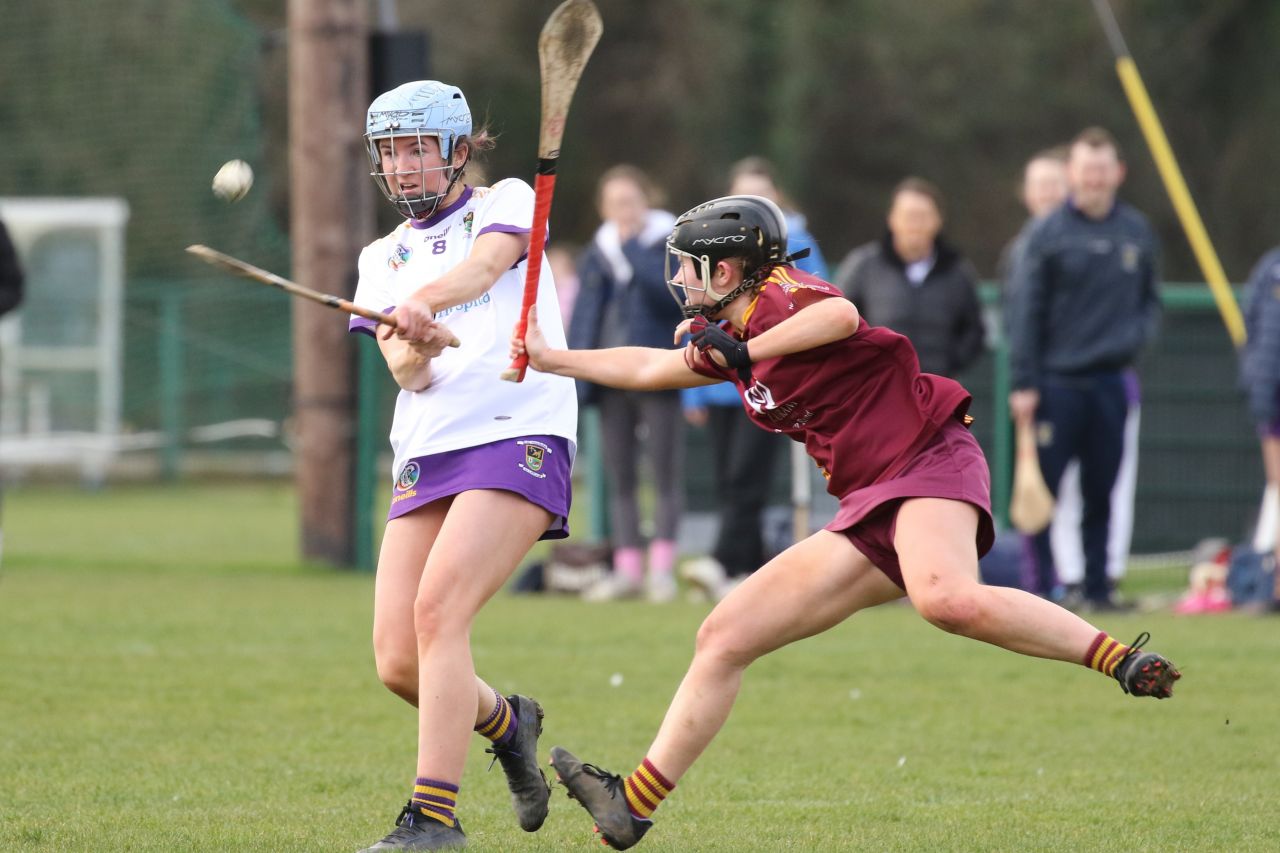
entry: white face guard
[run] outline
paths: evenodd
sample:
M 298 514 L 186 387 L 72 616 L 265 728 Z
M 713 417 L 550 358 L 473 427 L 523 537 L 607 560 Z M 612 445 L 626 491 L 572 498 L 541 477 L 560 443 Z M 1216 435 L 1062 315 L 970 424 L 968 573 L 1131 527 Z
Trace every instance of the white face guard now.
M 676 248 L 669 239 L 667 243 L 667 254 L 665 264 L 665 275 L 668 288 L 686 319 L 701 316 L 711 319 L 742 293 L 755 286 L 757 271 L 747 276 L 744 261 L 733 259 L 724 259 L 728 262 L 737 263 L 742 267 L 743 275 L 741 283 L 729 293 L 721 294 L 711 288 L 709 282 L 715 268 L 708 255 L 695 255 Z M 695 271 L 698 275 L 697 283 L 685 283 L 675 280 L 682 269 L 682 260 L 686 258 L 693 262 Z M 691 296 L 692 292 L 708 294 L 716 301 L 709 303 L 695 302 Z
M 708 283 L 713 271 L 710 259 L 707 255 L 695 255 L 675 248 L 669 240 L 666 245 L 665 276 L 668 288 L 686 318 L 691 318 L 703 313 L 708 306 L 695 302 L 690 293 L 709 293 L 716 295 L 714 291 L 710 291 Z M 692 262 L 697 276 L 697 282 L 687 283 L 676 280 L 683 268 L 683 261 L 686 257 Z
M 366 136 L 367 149 L 373 168 L 371 174 L 382 193 L 407 218 L 423 219 L 432 215 L 460 177 L 466 164 L 456 169 L 450 165 L 453 151 L 445 152 L 443 139 L 438 134 L 410 131 L 399 133 L 393 132 Z M 393 171 L 396 162 L 401 159 L 395 156 L 396 142 L 414 138 L 418 167 Z M 425 166 L 422 161 L 423 138 L 434 138 L 445 164 L 440 166 Z M 426 192 L 425 186 L 438 185 L 434 173 L 451 172 L 446 188 L 440 193 Z M 409 196 L 401 188 L 406 181 L 418 185 L 417 195 Z M 385 160 L 381 149 L 384 144 L 391 146 L 391 156 Z M 395 179 L 393 189 L 391 178 Z

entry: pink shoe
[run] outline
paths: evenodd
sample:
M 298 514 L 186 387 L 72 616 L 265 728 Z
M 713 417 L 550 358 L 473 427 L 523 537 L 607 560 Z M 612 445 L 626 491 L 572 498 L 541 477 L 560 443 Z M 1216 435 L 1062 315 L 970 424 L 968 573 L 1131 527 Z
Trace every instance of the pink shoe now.
M 1210 612 L 1211 600 L 1208 594 L 1203 592 L 1194 592 L 1186 595 L 1174 608 L 1175 613 L 1181 615 L 1192 615 Z
M 1210 592 L 1205 595 L 1205 612 L 1217 613 L 1230 611 L 1233 606 L 1231 601 L 1224 591 L 1219 590 L 1215 592 Z
M 1222 592 L 1201 592 L 1197 593 L 1190 593 L 1181 600 L 1174 608 L 1174 613 L 1182 615 L 1191 615 L 1226 612 L 1232 609 L 1232 604 L 1229 598 Z

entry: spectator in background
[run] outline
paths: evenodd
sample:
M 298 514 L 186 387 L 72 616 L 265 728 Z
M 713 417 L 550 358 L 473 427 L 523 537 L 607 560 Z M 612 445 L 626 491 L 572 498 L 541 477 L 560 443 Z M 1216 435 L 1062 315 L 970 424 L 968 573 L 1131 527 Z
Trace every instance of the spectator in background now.
M 579 288 L 579 283 L 577 271 L 578 249 L 558 243 L 546 246 L 545 253 L 552 272 L 562 319 L 566 328 L 570 325 L 573 308 Z
M 1056 496 L 1068 461 L 1079 459 L 1083 509 L 1081 526 L 1085 563 L 1081 606 L 1095 611 L 1119 608 L 1107 576 L 1107 551 L 1111 522 L 1111 495 L 1120 467 L 1131 391 L 1125 378 L 1137 357 L 1155 333 L 1159 318 L 1159 246 L 1144 216 L 1116 198 L 1126 172 L 1118 144 L 1106 130 L 1089 127 L 1072 142 L 1068 162 L 1069 200 L 1034 226 L 1015 264 L 1013 311 L 1009 322 L 1011 379 L 1010 410 L 1015 420 L 1035 418 L 1039 443 L 1039 460 L 1047 483 Z M 1054 572 L 1049 533 L 1044 531 L 1033 539 L 1036 568 L 1042 587 L 1052 582 Z
M 1028 237 L 1034 225 L 1049 214 L 1064 202 L 1068 194 L 1067 171 L 1068 146 L 1064 145 L 1040 151 L 1025 164 L 1019 198 L 1030 215 L 1018 233 L 1002 250 L 997 267 L 997 274 L 1002 286 L 1002 301 L 1007 302 L 1011 295 L 1010 288 L 1013 283 L 1012 275 L 1016 258 L 1024 248 Z
M 782 209 L 788 230 L 788 252 L 794 256 L 808 248 L 808 255 L 795 261 L 796 268 L 826 280 L 827 276 L 827 265 L 816 241 L 807 229 L 807 220 L 792 201 L 778 186 L 773 166 L 767 159 L 757 156 L 750 156 L 736 162 L 730 169 L 730 194 L 760 196 L 772 201 Z
M 681 421 L 679 392 L 644 394 L 578 382 L 580 403 L 598 406 L 601 428 L 602 455 L 607 476 L 614 573 L 584 592 L 584 598 L 596 601 L 645 595 L 654 602 L 675 598 L 676 539 L 683 500 L 684 427 Z M 597 204 L 603 222 L 578 262 L 579 290 L 569 334 L 569 346 L 575 350 L 621 346 L 670 347 L 672 331 L 683 317 L 669 295 L 665 278 L 665 241 L 675 221 L 670 213 L 655 208 L 659 194 L 648 176 L 637 167 L 623 164 L 607 170 L 598 181 Z M 649 461 L 655 488 L 653 537 L 648 548 L 648 581 L 639 514 L 637 463 L 643 445 Z
M 1276 534 L 1280 525 L 1280 246 L 1263 256 L 1250 275 L 1245 313 L 1247 343 L 1241 354 L 1241 379 L 1248 396 L 1250 412 L 1259 434 L 1266 481 L 1266 488 L 1254 541 L 1254 549 L 1260 552 L 1273 551 L 1280 566 L 1280 537 Z M 1274 573 L 1273 610 L 1280 599 L 1280 570 Z
M 24 277 L 18 262 L 17 255 L 7 230 L 0 220 L 0 317 L 16 307 L 22 301 Z M 0 529 L 0 552 L 2 552 L 3 534 Z
M 1137 476 L 1138 439 L 1140 424 L 1140 387 L 1137 371 L 1130 367 L 1124 372 L 1127 406 L 1120 468 L 1111 493 L 1111 519 L 1107 544 L 1107 577 L 1113 589 L 1125 575 L 1132 538 Z M 1081 531 L 1083 511 L 1079 461 L 1073 459 L 1064 470 L 1059 487 L 1049 534 L 1057 583 L 1053 588 L 1067 607 L 1077 607 L 1082 603 L 1085 561 Z M 1023 198 L 1031 217 L 1013 243 L 1023 245 L 1035 224 L 1061 205 L 1069 190 L 1067 179 L 1068 146 L 1060 146 L 1038 154 L 1028 163 L 1024 176 Z M 1013 265 L 1002 273 L 1007 301 Z
M 682 390 L 685 421 L 696 427 L 709 426 L 715 489 L 719 498 L 717 535 L 712 554 L 687 561 L 682 568 L 684 578 L 717 601 L 766 561 L 763 515 L 773 483 L 776 461 L 789 443 L 782 437 L 754 428 L 743 410 L 741 399 L 732 383 L 722 383 Z M 808 231 L 806 219 L 776 184 L 772 163 L 754 155 L 738 161 L 730 170 L 729 194 L 761 196 L 781 207 L 787 226 L 789 256 L 808 249 L 808 255 L 795 261 L 795 267 L 826 281 L 826 264 L 816 241 Z
M 855 248 L 838 267 L 834 283 L 856 304 L 869 324 L 885 326 L 906 336 L 917 351 L 922 371 L 953 378 L 980 356 L 986 339 L 977 290 L 977 271 L 941 236 L 945 209 L 939 189 L 919 177 L 907 177 L 894 189 L 887 219 L 887 230 L 881 240 Z

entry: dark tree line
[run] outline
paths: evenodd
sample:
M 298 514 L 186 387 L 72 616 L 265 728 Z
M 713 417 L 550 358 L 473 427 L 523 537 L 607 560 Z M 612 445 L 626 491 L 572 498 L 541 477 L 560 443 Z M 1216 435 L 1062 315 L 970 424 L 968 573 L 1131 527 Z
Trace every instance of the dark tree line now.
M 725 171 L 734 158 L 758 152 L 773 159 L 832 259 L 880 231 L 888 190 L 905 174 L 918 173 L 940 184 L 950 203 L 949 233 L 989 275 L 1001 246 L 1023 220 L 1015 195 L 1022 160 L 1036 150 L 1065 140 L 1089 123 L 1110 127 L 1124 144 L 1131 164 L 1127 196 L 1152 215 L 1165 241 L 1170 279 L 1201 279 L 1114 72 L 1112 58 L 1088 0 L 793 0 L 787 4 L 760 0 L 658 0 L 648 3 L 598 0 L 607 28 L 577 95 L 565 148 L 564 195 L 555 215 L 560 236 L 586 239 L 595 221 L 590 195 L 594 177 L 616 161 L 632 161 L 653 172 L 668 192 L 670 207 L 679 209 L 722 191 Z M 1211 234 L 1232 280 L 1241 280 L 1257 255 L 1280 239 L 1280 184 L 1259 178 L 1275 171 L 1280 137 L 1280 4 L 1265 0 L 1115 0 L 1117 15 Z M 402 24 L 430 30 L 435 74 L 457 80 L 505 134 L 490 166 L 497 175 L 530 173 L 537 118 L 535 33 L 555 1 L 495 0 L 478 5 L 437 1 L 400 4 Z
M 595 225 L 593 181 L 606 167 L 625 160 L 650 170 L 677 211 L 723 190 L 727 166 L 748 153 L 771 157 L 832 261 L 879 232 L 889 189 L 904 175 L 916 173 L 937 182 L 949 200 L 948 234 L 990 275 L 1000 248 L 1022 221 L 1015 191 L 1023 159 L 1093 123 L 1111 127 L 1128 151 L 1131 177 L 1125 194 L 1151 215 L 1165 243 L 1170 280 L 1201 279 L 1114 72 L 1114 63 L 1088 0 L 650 0 L 598 0 L 606 31 L 580 86 L 568 127 L 553 223 L 557 240 L 585 241 Z M 158 276 L 183 270 L 168 250 L 196 239 L 253 247 L 265 262 L 282 257 L 288 222 L 285 3 L 280 0 L 104 0 L 95 4 L 47 0 L 36 15 L 21 0 L 0 0 L 6 23 L 0 30 L 0 65 L 12 84 L 0 90 L 0 194 L 121 194 L 134 208 L 129 259 L 131 272 Z M 1280 240 L 1280 183 L 1270 179 L 1280 154 L 1280 4 L 1270 0 L 1114 0 L 1119 19 L 1229 277 L 1239 282 L 1262 251 Z M 557 0 L 399 0 L 399 26 L 429 33 L 432 75 L 461 84 L 476 110 L 502 136 L 486 167 L 491 176 L 533 175 L 538 119 L 537 32 Z M 235 155 L 261 163 L 257 191 L 229 218 L 206 191 L 212 170 Z M 381 4 L 370 0 L 370 23 Z

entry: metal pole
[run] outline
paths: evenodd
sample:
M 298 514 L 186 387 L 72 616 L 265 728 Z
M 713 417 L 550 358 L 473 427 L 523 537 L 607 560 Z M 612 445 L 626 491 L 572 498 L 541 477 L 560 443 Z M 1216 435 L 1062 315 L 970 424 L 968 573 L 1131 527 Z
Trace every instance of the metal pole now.
M 1240 348 L 1244 343 L 1246 334 L 1240 311 L 1217 255 L 1207 233 L 1135 63 L 1130 54 L 1108 0 L 1093 0 L 1093 6 L 1100 20 L 1111 48 L 1116 57 L 1116 70 L 1182 226 L 1204 276 L 1211 289 L 1220 314 L 1235 345 Z
M 179 287 L 163 291 L 159 296 L 159 321 L 158 354 L 159 358 L 160 418 L 164 441 L 161 454 L 162 478 L 168 482 L 179 478 L 181 471 L 182 440 L 184 429 L 183 416 L 184 382 L 183 322 L 182 313 L 183 291 Z

